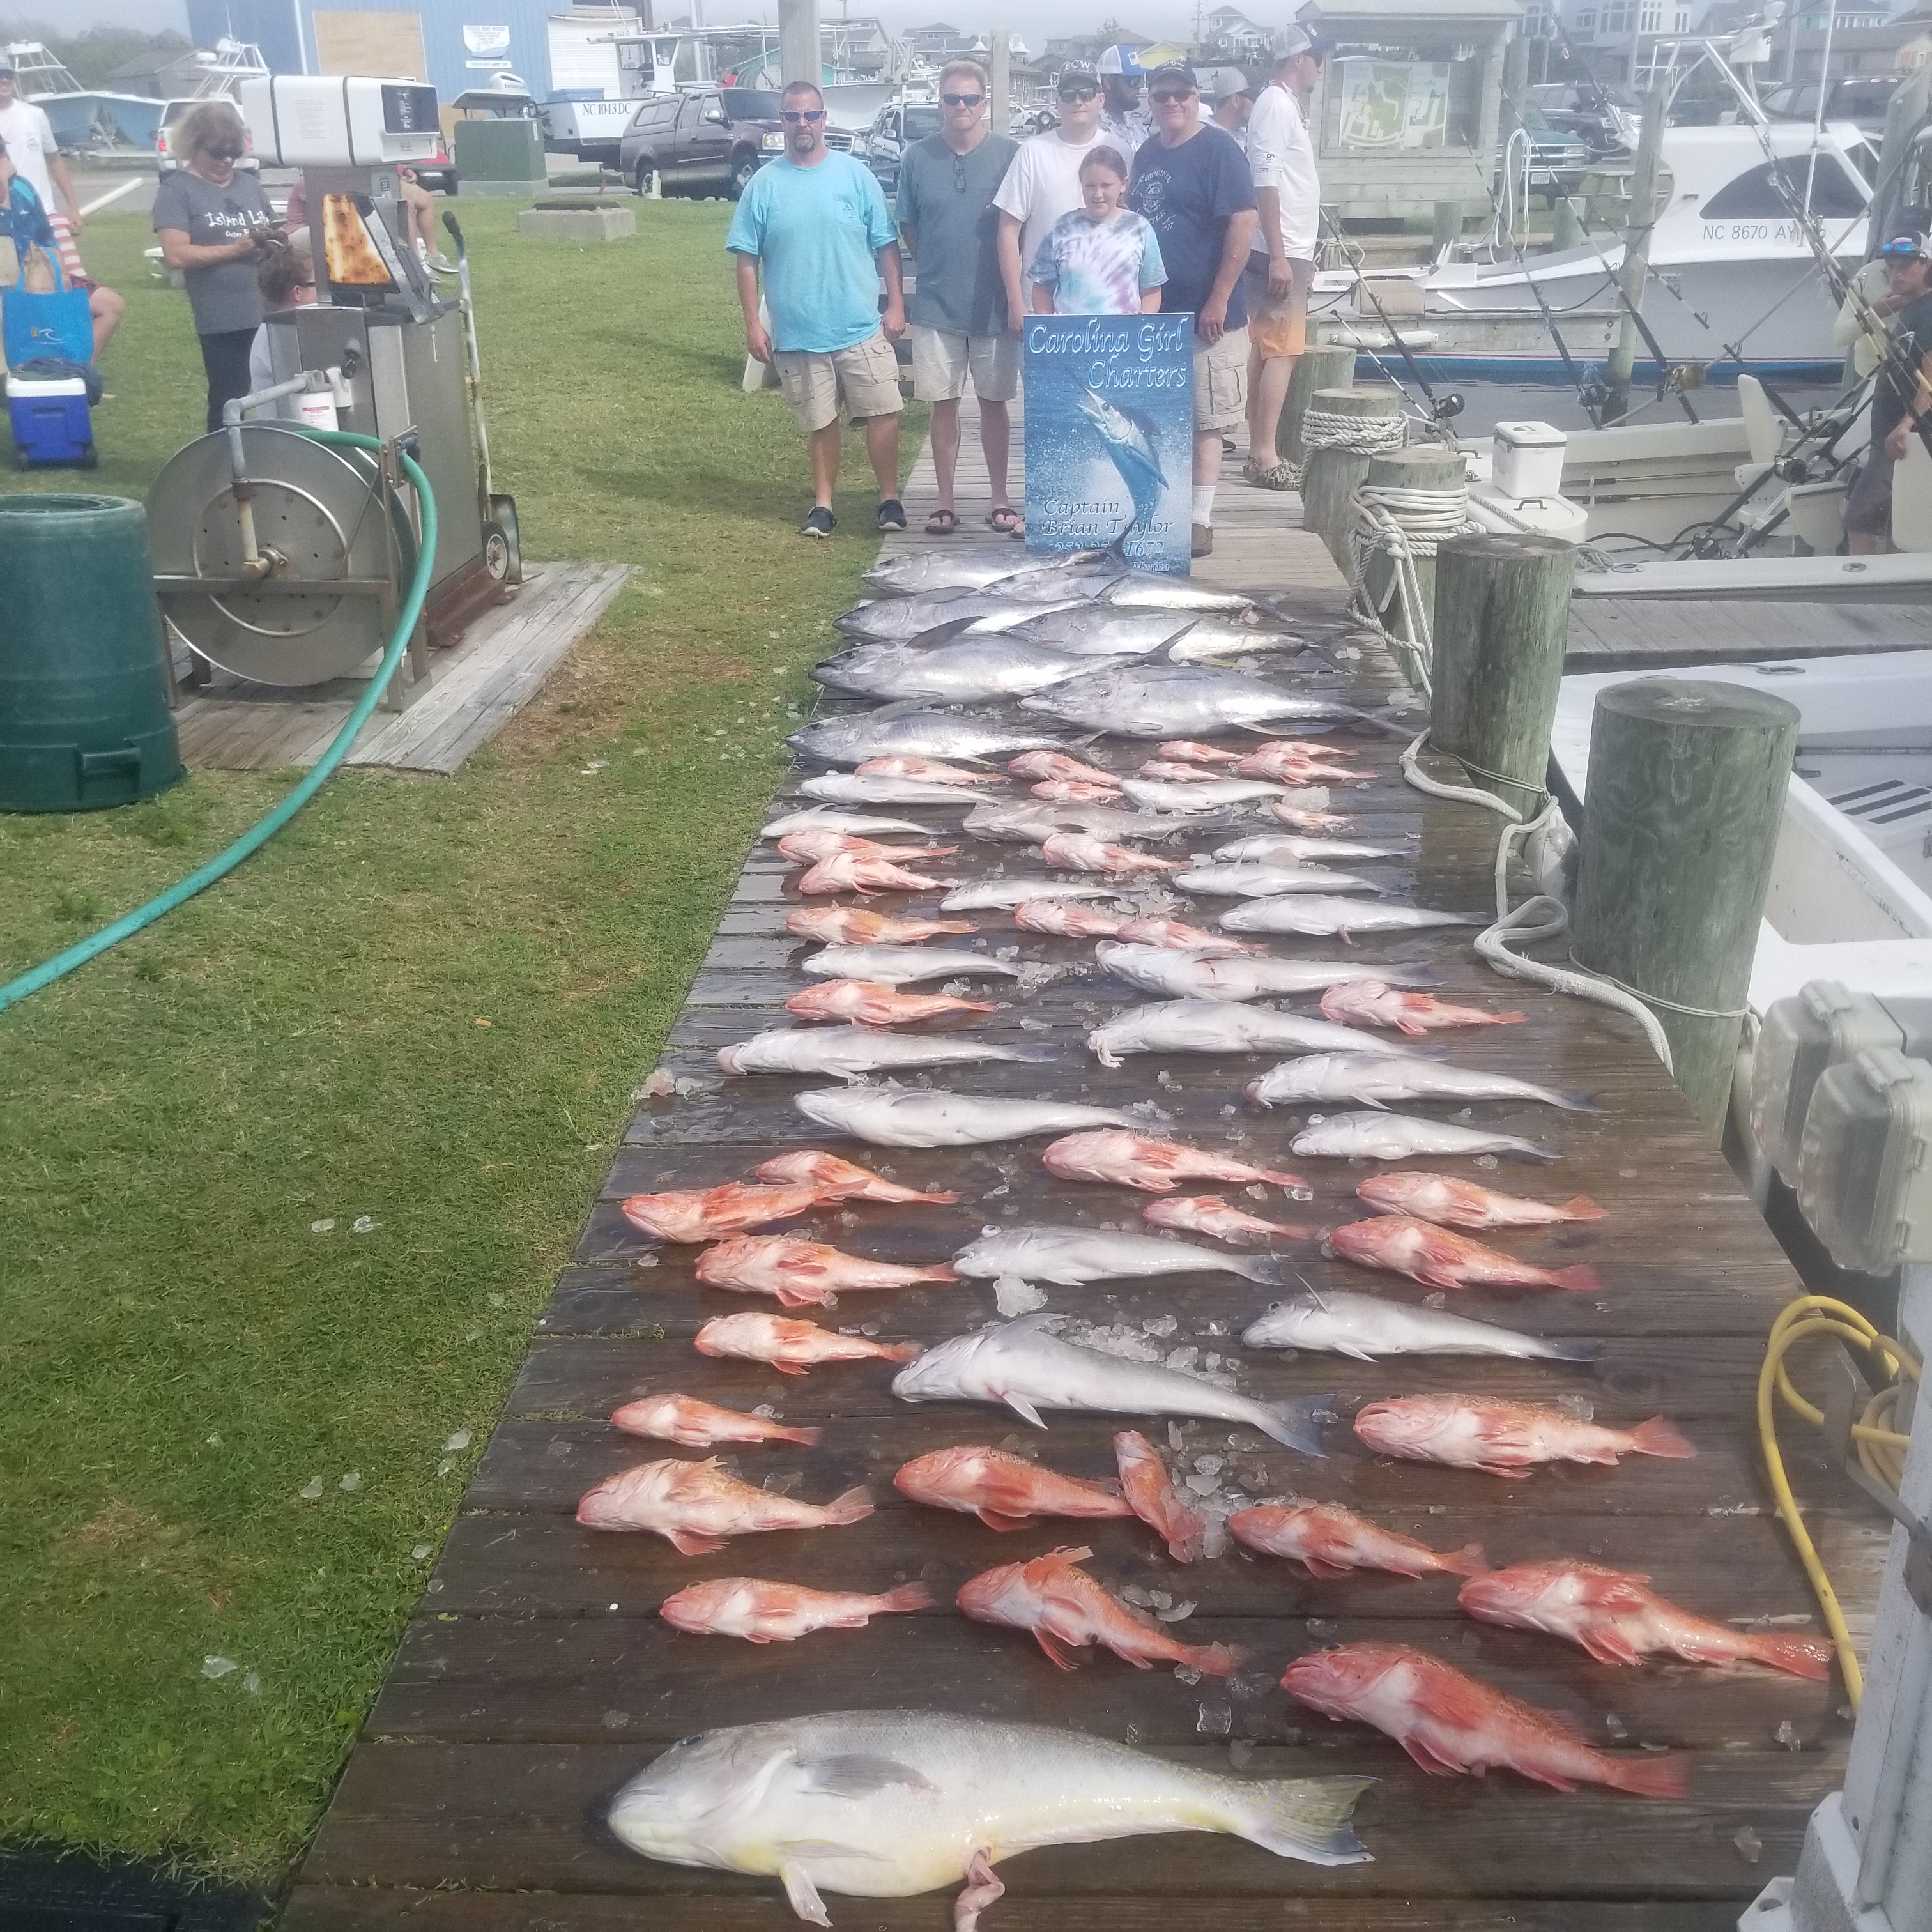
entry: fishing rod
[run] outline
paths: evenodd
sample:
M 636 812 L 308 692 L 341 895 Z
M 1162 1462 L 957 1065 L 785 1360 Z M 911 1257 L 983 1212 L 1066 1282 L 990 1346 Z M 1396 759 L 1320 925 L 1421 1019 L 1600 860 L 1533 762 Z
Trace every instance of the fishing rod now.
M 1325 206 L 1320 210 L 1320 219 L 1334 243 L 1356 270 L 1356 292 L 1366 295 L 1384 329 L 1394 344 L 1413 382 L 1427 400 L 1431 424 L 1444 424 L 1462 412 L 1466 405 L 1462 394 L 1451 391 L 1438 398 L 1410 350 L 1376 294 L 1366 272 L 1365 258 L 1346 238 L 1334 214 Z M 1383 360 L 1370 350 L 1371 356 L 1379 363 Z

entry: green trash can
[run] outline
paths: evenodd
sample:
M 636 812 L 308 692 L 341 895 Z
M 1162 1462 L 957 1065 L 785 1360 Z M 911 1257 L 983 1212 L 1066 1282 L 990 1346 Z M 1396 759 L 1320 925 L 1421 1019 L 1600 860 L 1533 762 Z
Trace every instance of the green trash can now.
M 185 776 L 173 716 L 142 505 L 106 495 L 0 494 L 0 811 L 56 812 L 92 809 L 134 802 L 176 784 Z

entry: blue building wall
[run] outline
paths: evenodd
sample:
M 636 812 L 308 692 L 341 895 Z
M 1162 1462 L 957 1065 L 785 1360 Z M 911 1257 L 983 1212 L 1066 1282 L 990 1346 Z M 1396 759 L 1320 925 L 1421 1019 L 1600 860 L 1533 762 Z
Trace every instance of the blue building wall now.
M 302 70 L 297 48 L 295 8 L 299 0 L 187 0 L 188 32 L 196 46 L 212 49 L 220 38 L 230 37 L 256 45 L 273 71 L 294 73 Z

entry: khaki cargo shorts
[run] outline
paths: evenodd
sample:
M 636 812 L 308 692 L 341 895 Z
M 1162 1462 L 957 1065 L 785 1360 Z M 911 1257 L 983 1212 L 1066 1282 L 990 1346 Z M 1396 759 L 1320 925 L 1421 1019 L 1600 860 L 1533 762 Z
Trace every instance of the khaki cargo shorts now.
M 1268 292 L 1268 259 L 1264 253 L 1251 253 L 1245 273 L 1250 344 L 1255 352 L 1264 360 L 1298 357 L 1305 351 L 1307 304 L 1316 268 L 1312 260 L 1288 258 L 1294 283 L 1288 295 L 1276 298 Z
M 926 402 L 961 398 L 969 377 L 976 396 L 982 400 L 1010 402 L 1018 395 L 1020 385 L 1020 339 L 1017 333 L 968 334 L 941 330 L 915 323 L 910 330 L 915 398 Z
M 881 329 L 852 347 L 832 352 L 776 351 L 773 358 L 784 396 L 800 428 L 810 434 L 836 421 L 842 401 L 848 417 L 854 422 L 898 413 L 903 406 L 894 351 Z
M 1193 356 L 1193 427 L 1196 431 L 1216 431 L 1225 434 L 1245 423 L 1246 408 L 1249 336 L 1246 327 L 1226 332 L 1212 346 L 1197 346 Z

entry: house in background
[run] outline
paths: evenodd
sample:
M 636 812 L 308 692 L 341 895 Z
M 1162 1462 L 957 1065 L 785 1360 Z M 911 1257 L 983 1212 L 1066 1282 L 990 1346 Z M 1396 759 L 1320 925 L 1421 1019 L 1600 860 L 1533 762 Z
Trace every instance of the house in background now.
M 1707 0 L 1562 0 L 1557 14 L 1562 37 L 1580 62 L 1600 80 L 1630 84 L 1634 74 L 1648 64 L 1650 50 L 1660 40 L 1684 38 L 1705 32 L 1707 17 L 1720 11 Z M 1727 22 L 1711 30 L 1730 31 Z
M 1273 45 L 1271 32 L 1232 6 L 1222 6 L 1206 15 L 1201 55 L 1205 59 L 1244 67 L 1264 64 L 1270 56 Z
M 908 52 L 919 61 L 938 63 L 952 56 L 969 55 L 979 35 L 942 22 L 908 30 L 900 37 Z

